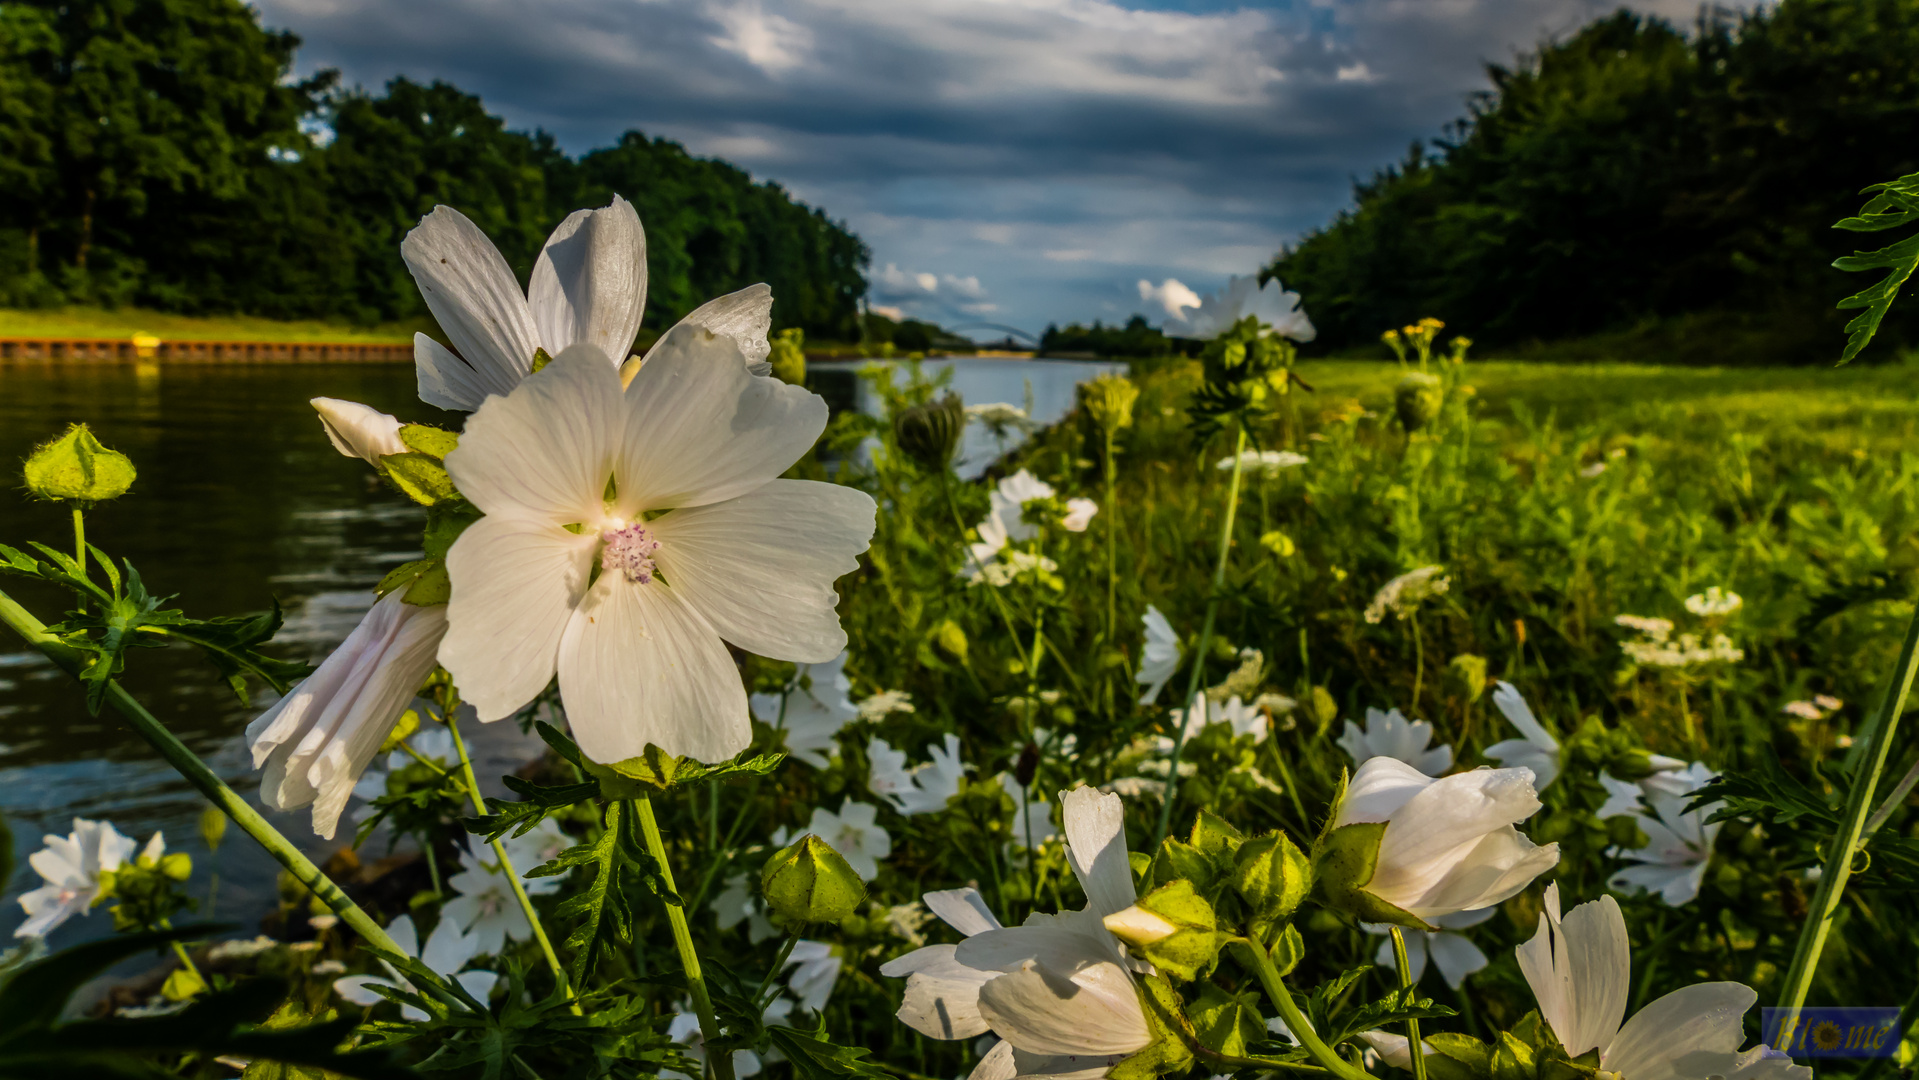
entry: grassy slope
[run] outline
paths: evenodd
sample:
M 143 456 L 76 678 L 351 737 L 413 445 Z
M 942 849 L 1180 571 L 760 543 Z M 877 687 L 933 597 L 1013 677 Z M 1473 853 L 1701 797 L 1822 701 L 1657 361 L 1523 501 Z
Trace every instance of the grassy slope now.
M 434 328 L 430 319 L 360 327 L 310 320 L 286 322 L 250 316 L 192 317 L 131 308 L 114 310 L 78 307 L 35 310 L 0 310 L 0 337 L 17 336 L 124 338 L 142 332 L 173 340 L 227 340 L 368 343 L 407 343 L 416 330 L 431 332 Z

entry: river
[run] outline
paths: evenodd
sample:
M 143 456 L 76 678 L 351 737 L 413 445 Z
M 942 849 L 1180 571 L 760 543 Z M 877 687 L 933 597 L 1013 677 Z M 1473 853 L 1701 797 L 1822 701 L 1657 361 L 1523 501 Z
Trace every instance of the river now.
M 410 365 L 133 366 L 0 364 L 0 543 L 72 545 L 66 509 L 29 500 L 20 488 L 17 465 L 36 445 L 78 419 L 135 462 L 140 475 L 131 493 L 88 514 L 88 539 L 115 557 L 131 560 L 154 594 L 176 594 L 173 604 L 199 617 L 261 611 L 276 596 L 288 615 L 278 643 L 285 653 L 317 661 L 352 629 L 371 600 L 370 589 L 389 568 L 417 556 L 422 512 L 382 485 L 365 465 L 333 451 L 306 401 L 322 395 L 364 402 L 412 421 L 458 423 L 417 400 Z M 17 867 L 0 903 L 0 935 L 8 935 L 25 919 L 16 898 L 41 882 L 25 863 L 47 832 L 70 832 L 72 817 L 103 818 L 140 841 L 164 829 L 169 850 L 191 852 L 196 868 L 187 892 L 205 898 L 212 873 L 219 872 L 217 917 L 251 923 L 273 906 L 277 866 L 247 836 L 233 829 L 211 858 L 195 827 L 204 802 L 110 711 L 91 718 L 73 681 L 0 629 L 0 811 L 13 831 Z M 125 681 L 129 689 L 233 786 L 252 797 L 258 785 L 241 736 L 245 724 L 273 698 L 269 689 L 244 706 L 194 652 L 182 648 L 134 653 Z M 1075 384 L 1113 365 L 966 358 L 925 362 L 929 377 L 950 365 L 953 387 L 967 403 L 1024 402 L 1029 389 L 1036 421 L 1051 423 L 1071 408 Z M 475 738 L 481 774 L 497 774 L 538 749 L 506 722 L 481 727 Z M 873 395 L 855 376 L 856 364 L 816 364 L 811 381 L 836 407 L 873 409 Z M 1001 444 L 977 424 L 968 427 L 960 469 L 974 476 L 1019 438 Z M 10 577 L 0 585 L 50 623 L 61 608 L 64 594 Z M 99 909 L 54 933 L 54 947 L 108 933 L 111 919 Z M 303 812 L 272 817 L 317 857 L 339 845 L 312 837 Z M 385 852 L 377 837 L 367 855 Z

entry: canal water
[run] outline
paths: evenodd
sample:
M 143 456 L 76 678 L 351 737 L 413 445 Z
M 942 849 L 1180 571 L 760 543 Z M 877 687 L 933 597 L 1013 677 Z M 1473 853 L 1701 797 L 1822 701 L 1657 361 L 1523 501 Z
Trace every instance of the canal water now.
M 17 465 L 34 446 L 78 419 L 135 462 L 140 476 L 130 494 L 89 514 L 88 540 L 133 563 L 155 594 L 175 594 L 174 605 L 200 617 L 261 611 L 276 597 L 288 616 L 276 644 L 288 654 L 317 662 L 355 626 L 371 600 L 370 588 L 393 566 L 417 557 L 422 512 L 382 485 L 365 465 L 333 451 L 307 401 L 321 395 L 361 401 L 409 420 L 457 425 L 458 418 L 419 403 L 410 365 L 167 366 L 0 365 L 0 543 L 71 545 L 71 526 L 62 507 L 30 501 L 21 490 Z M 216 857 L 210 857 L 195 828 L 203 801 L 110 712 L 92 718 L 70 678 L 0 628 L 0 810 L 15 835 L 16 870 L 0 901 L 0 940 L 24 920 L 17 897 L 40 883 L 25 861 L 47 832 L 66 834 L 75 816 L 106 820 L 142 842 L 156 829 L 165 831 L 169 849 L 191 852 L 196 869 L 189 893 L 205 898 L 211 873 L 219 872 L 217 917 L 251 924 L 273 906 L 277 866 L 245 834 L 230 829 Z M 243 705 L 197 654 L 187 648 L 136 652 L 124 681 L 130 690 L 234 787 L 252 797 L 258 786 L 241 735 L 248 721 L 274 699 L 269 689 Z M 1112 365 L 963 358 L 925 362 L 928 377 L 950 365 L 953 389 L 968 403 L 1031 401 L 1036 421 L 1051 422 L 1071 408 L 1075 385 Z M 538 745 L 506 722 L 480 727 L 474 736 L 481 774 L 497 776 L 538 751 Z M 837 407 L 873 409 L 873 396 L 848 364 L 820 364 L 812 382 Z M 974 475 L 1019 437 L 1000 442 L 976 424 L 969 426 L 960 467 Z M 8 577 L 0 585 L 50 623 L 66 602 L 62 593 Z M 98 910 L 53 934 L 54 947 L 107 933 L 111 920 Z M 338 844 L 313 838 L 303 812 L 273 818 L 318 858 Z M 384 854 L 384 841 L 376 837 L 365 854 Z

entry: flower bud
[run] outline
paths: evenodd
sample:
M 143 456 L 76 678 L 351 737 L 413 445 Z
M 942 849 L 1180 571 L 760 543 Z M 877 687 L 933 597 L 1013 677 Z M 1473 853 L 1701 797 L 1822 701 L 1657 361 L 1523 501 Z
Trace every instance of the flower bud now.
M 1218 931 L 1214 908 L 1200 895 L 1191 881 L 1180 879 L 1156 889 L 1130 907 L 1103 918 L 1106 929 L 1128 945 L 1132 953 L 1154 964 L 1160 971 L 1183 980 L 1193 980 L 1216 965 L 1219 950 L 1232 935 Z
M 1309 892 L 1313 881 L 1312 865 L 1305 855 L 1284 833 L 1276 832 L 1244 842 L 1239 849 L 1232 879 L 1233 887 L 1259 919 L 1280 920 L 1290 917 Z
M 72 424 L 64 434 L 40 446 L 25 462 L 24 475 L 26 486 L 34 495 L 42 499 L 92 504 L 116 498 L 125 493 L 137 477 L 130 458 L 102 445 L 85 424 Z
M 224 836 L 228 822 L 228 816 L 216 806 L 208 806 L 202 812 L 199 819 L 199 831 L 210 852 L 216 852 Z
M 1133 425 L 1133 409 L 1139 394 L 1138 386 L 1123 376 L 1108 373 L 1080 385 L 1080 395 L 1084 408 L 1101 430 L 1108 435 Z
M 935 641 L 942 650 L 964 664 L 968 657 L 969 641 L 964 631 L 954 620 L 946 619 L 938 627 L 935 632 Z
M 792 929 L 807 923 L 835 923 L 855 912 L 867 893 L 864 882 L 840 854 L 816 835 L 808 834 L 770 857 L 762 871 L 762 890 L 772 917 Z
M 1439 378 L 1423 372 L 1409 372 L 1400 379 L 1394 390 L 1394 405 L 1398 417 L 1407 432 L 1419 431 L 1438 416 L 1443 400 L 1443 391 Z
M 901 410 L 894 417 L 895 441 L 901 451 L 927 471 L 937 473 L 946 470 L 950 465 L 966 423 L 966 416 L 960 397 L 950 393 L 939 400 Z
M 806 360 L 803 348 L 804 330 L 797 328 L 791 328 L 780 332 L 770 343 L 768 359 L 773 377 L 791 385 L 804 385 L 806 370 Z
M 1469 704 L 1477 701 L 1483 694 L 1486 687 L 1488 666 L 1485 658 L 1471 654 L 1461 654 L 1452 658 L 1445 671 L 1444 684 L 1450 695 Z

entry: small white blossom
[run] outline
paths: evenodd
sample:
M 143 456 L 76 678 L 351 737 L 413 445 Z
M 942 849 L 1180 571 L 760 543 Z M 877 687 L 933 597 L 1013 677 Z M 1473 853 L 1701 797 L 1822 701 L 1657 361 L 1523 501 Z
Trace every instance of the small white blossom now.
M 968 576 L 968 584 L 984 583 L 994 588 L 1003 588 L 1025 575 L 1036 574 L 1053 574 L 1060 568 L 1053 559 L 1016 549 L 1008 549 L 1001 552 L 999 561 L 984 564 Z
M 1310 461 L 1307 457 L 1292 451 L 1267 450 L 1263 451 L 1247 450 L 1241 452 L 1236 458 L 1230 456 L 1219 460 L 1216 464 L 1216 470 L 1229 472 L 1237 461 L 1245 472 L 1259 471 L 1266 479 L 1274 479 L 1287 469 L 1303 466 Z
M 996 520 L 1003 526 L 1006 537 L 1012 541 L 1025 541 L 1037 536 L 1038 525 L 1025 519 L 1024 506 L 1030 502 L 1053 498 L 1057 492 L 1052 486 L 1037 479 L 1026 468 L 1000 480 L 990 494 L 990 520 Z
M 1444 594 L 1449 591 L 1450 579 L 1443 575 L 1443 566 L 1429 565 L 1402 574 L 1387 582 L 1376 594 L 1364 613 L 1364 620 L 1370 624 L 1380 623 L 1389 612 L 1402 621 L 1411 616 L 1421 601 Z
M 1443 929 L 1439 931 L 1405 931 L 1404 936 L 1411 983 L 1417 984 L 1425 972 L 1429 956 L 1449 987 L 1458 990 L 1466 977 L 1486 967 L 1490 959 L 1465 935 L 1455 932 L 1483 923 L 1497 913 L 1498 908 L 1488 907 L 1438 917 L 1429 921 Z M 1383 969 L 1396 970 L 1396 956 L 1392 941 L 1388 937 L 1375 952 L 1375 963 Z M 1360 923 L 1368 934 L 1389 935 L 1391 928 L 1385 924 Z
M 1099 507 L 1093 500 L 1086 498 L 1073 498 L 1066 501 L 1066 512 L 1061 521 L 1062 527 L 1071 532 L 1083 532 L 1088 528 L 1092 519 L 1099 512 Z
M 1661 618 L 1622 614 L 1615 617 L 1615 624 L 1635 631 L 1654 642 L 1665 642 L 1674 628 L 1672 621 Z
M 925 944 L 924 926 L 933 919 L 933 914 L 922 902 L 914 902 L 888 907 L 885 916 L 886 925 L 892 933 L 917 947 Z
M 1366 726 L 1363 731 L 1349 719 L 1338 742 L 1358 766 L 1375 757 L 1389 757 L 1403 762 L 1429 776 L 1437 776 L 1452 765 L 1453 751 L 1449 744 L 1427 749 L 1434 736 L 1434 727 L 1426 721 L 1408 721 L 1397 708 L 1385 712 L 1369 707 L 1366 712 Z
M 1743 605 L 1743 599 L 1737 594 L 1717 586 L 1711 586 L 1702 593 L 1690 596 L 1684 602 L 1687 610 L 1697 616 L 1709 618 L 1723 617 L 1738 611 Z
M 894 750 L 884 739 L 874 738 L 869 742 L 868 755 L 870 764 L 869 789 L 893 806 L 898 812 L 908 815 L 937 812 L 945 809 L 949 800 L 958 793 L 965 769 L 959 758 L 960 745 L 957 735 L 946 734 L 942 744 L 927 747 L 930 761 L 908 768 L 904 751 Z
M 457 894 L 442 907 L 442 917 L 473 936 L 478 953 L 499 955 L 507 940 L 522 941 L 531 939 L 532 929 L 504 869 L 489 844 L 471 836 L 459 862 L 461 869 L 446 880 L 447 887 Z M 561 877 L 523 878 L 522 885 L 529 896 L 545 895 L 560 889 Z M 509 846 L 508 856 L 515 859 L 515 869 L 522 874 L 533 867 L 519 864 L 520 856 Z
M 1688 813 L 1684 808 L 1691 800 L 1691 793 L 1717 776 L 1701 762 L 1687 768 L 1654 775 L 1641 784 L 1652 815 L 1634 813 L 1635 823 L 1650 841 L 1645 848 L 1627 851 L 1615 849 L 1611 854 L 1635 862 L 1610 878 L 1609 887 L 1622 892 L 1655 892 L 1670 906 L 1682 906 L 1697 898 L 1721 823 L 1706 823 L 1722 804 L 1713 802 Z
M 752 944 L 777 936 L 778 932 L 766 915 L 752 885 L 759 875 L 752 873 L 741 873 L 728 878 L 725 887 L 708 906 L 716 915 L 718 928 L 725 931 L 742 922 L 747 924 L 749 940 Z
M 965 407 L 965 412 L 970 419 L 978 420 L 997 436 L 1002 437 L 1009 431 L 1028 434 L 1038 429 L 1039 425 L 1031 419 L 1025 409 L 1007 402 L 972 404 Z
M 74 817 L 73 830 L 66 838 L 49 834 L 44 837 L 44 847 L 29 857 L 29 864 L 47 884 L 22 895 L 19 901 L 28 918 L 15 932 L 16 938 L 44 937 L 72 916 L 86 913 L 101 893 L 101 873 L 116 871 L 135 857 L 136 841 L 117 832 L 110 822 L 88 820 Z M 157 831 L 148 846 L 165 843 Z
M 787 983 L 788 989 L 797 997 L 802 1008 L 816 1012 L 825 1008 L 843 967 L 837 947 L 824 943 L 801 939 L 795 943 L 786 963 L 794 969 Z
M 794 678 L 783 693 L 755 694 L 750 697 L 751 710 L 758 719 L 781 732 L 786 747 L 795 759 L 819 769 L 828 768 L 838 732 L 860 715 L 850 699 L 851 683 L 843 671 L 848 655 L 843 650 L 836 658 L 823 664 L 798 664 Z
M 1138 703 L 1145 705 L 1153 704 L 1162 690 L 1179 666 L 1181 655 L 1179 637 L 1163 614 L 1155 606 L 1149 605 L 1142 619 L 1144 630 L 1144 642 L 1141 661 L 1135 680 L 1149 687 Z
M 422 948 L 411 916 L 402 915 L 388 925 L 388 934 L 404 954 L 419 961 L 438 975 L 455 981 L 473 997 L 484 1002 L 500 976 L 490 971 L 461 971 L 476 956 L 493 950 L 481 949 L 479 935 L 463 933 L 452 919 L 443 916 Z M 334 989 L 345 1001 L 362 1006 L 372 1006 L 387 1000 L 370 988 L 378 986 L 414 993 L 423 992 L 383 959 L 380 963 L 390 977 L 351 975 L 335 980 Z M 406 1019 L 422 1023 L 428 1019 L 428 1014 L 414 1006 L 403 1004 L 400 1011 Z
M 875 694 L 859 702 L 856 708 L 859 719 L 870 722 L 875 722 L 895 713 L 912 713 L 916 711 L 909 694 L 903 691 L 886 690 Z
M 876 823 L 877 808 L 871 804 L 855 803 L 850 800 L 844 800 L 838 814 L 822 808 L 814 808 L 806 831 L 816 835 L 842 856 L 853 870 L 864 880 L 873 880 L 878 874 L 878 860 L 890 856 L 892 845 L 890 834 Z

